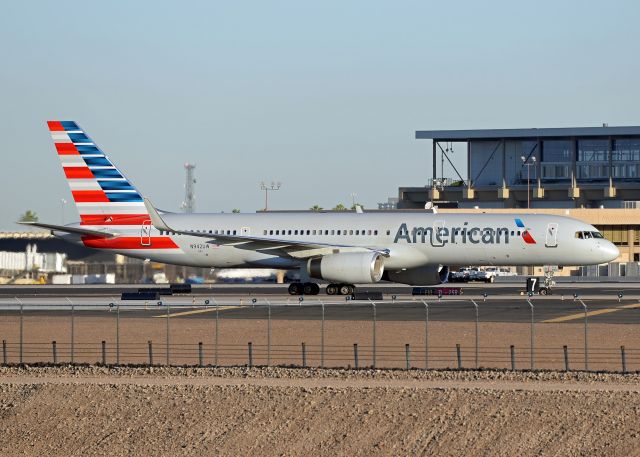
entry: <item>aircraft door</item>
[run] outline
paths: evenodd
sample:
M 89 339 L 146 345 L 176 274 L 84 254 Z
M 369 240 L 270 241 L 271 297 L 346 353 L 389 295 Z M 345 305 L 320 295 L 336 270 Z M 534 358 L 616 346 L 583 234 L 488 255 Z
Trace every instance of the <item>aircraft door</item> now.
M 545 238 L 545 247 L 557 247 L 557 237 L 558 223 L 549 223 L 547 226 Z
M 144 220 L 141 226 L 140 244 L 143 246 L 150 246 L 151 244 L 151 220 Z
M 433 230 L 432 245 L 435 247 L 444 247 L 444 235 L 442 231 L 445 225 L 445 221 L 441 220 L 436 220 L 433 224 Z

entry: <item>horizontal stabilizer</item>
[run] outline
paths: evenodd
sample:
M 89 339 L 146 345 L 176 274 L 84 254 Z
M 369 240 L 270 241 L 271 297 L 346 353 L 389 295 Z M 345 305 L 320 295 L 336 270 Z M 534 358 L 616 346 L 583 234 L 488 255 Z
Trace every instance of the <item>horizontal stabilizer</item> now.
M 71 226 L 63 226 L 30 221 L 28 222 L 16 222 L 19 224 L 29 226 L 34 226 L 47 229 L 54 231 L 58 231 L 76 234 L 81 235 L 94 236 L 106 238 L 111 238 L 117 236 L 117 234 L 87 229 Z

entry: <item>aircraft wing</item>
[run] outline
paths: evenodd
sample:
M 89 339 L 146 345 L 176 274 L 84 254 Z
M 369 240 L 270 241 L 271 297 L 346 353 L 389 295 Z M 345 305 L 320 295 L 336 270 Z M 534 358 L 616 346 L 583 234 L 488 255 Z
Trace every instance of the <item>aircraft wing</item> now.
M 234 244 L 237 248 L 239 244 L 247 244 L 247 249 L 259 250 L 264 249 L 277 249 L 282 250 L 294 257 L 310 257 L 332 253 L 332 250 L 339 249 L 357 251 L 367 251 L 378 252 L 383 255 L 388 256 L 389 250 L 380 248 L 338 244 L 310 242 L 295 240 L 285 240 L 261 237 L 241 235 L 234 235 L 212 234 L 200 232 L 178 230 L 168 226 L 154 207 L 149 200 L 145 198 L 144 201 L 153 225 L 156 229 L 186 235 L 204 238 L 211 240 L 217 244 Z
M 71 226 L 63 226 L 51 224 L 36 222 L 16 222 L 19 224 L 27 226 L 34 226 L 51 230 L 52 231 L 60 231 L 75 234 L 81 235 L 94 236 L 106 238 L 111 238 L 117 236 L 117 234 L 95 230 L 87 229 Z

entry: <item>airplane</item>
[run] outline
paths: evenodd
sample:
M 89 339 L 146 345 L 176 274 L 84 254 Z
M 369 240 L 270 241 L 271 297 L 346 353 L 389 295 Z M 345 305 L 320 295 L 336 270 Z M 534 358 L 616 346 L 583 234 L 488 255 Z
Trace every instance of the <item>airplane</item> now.
M 372 284 L 383 280 L 411 285 L 430 286 L 446 283 L 450 265 L 484 265 L 503 266 L 536 265 L 582 266 L 611 262 L 619 256 L 619 249 L 590 224 L 568 217 L 542 214 L 499 214 L 455 213 L 439 214 L 433 211 L 353 212 L 298 212 L 286 213 L 260 212 L 252 214 L 182 214 L 158 210 L 123 174 L 75 121 L 49 121 L 48 126 L 80 217 L 79 222 L 61 226 L 37 222 L 25 223 L 50 230 L 55 236 L 92 248 L 162 263 L 209 268 L 272 268 L 300 271 L 302 282 L 290 284 L 288 291 L 293 295 L 315 295 L 321 291 L 316 279 L 327 282 L 327 295 L 348 295 L 354 292 L 356 284 Z

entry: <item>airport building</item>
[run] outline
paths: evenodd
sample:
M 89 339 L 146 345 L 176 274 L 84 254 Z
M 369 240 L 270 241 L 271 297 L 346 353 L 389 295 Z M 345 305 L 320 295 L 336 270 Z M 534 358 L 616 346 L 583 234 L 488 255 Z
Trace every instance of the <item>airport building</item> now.
M 422 187 L 399 187 L 397 209 L 422 209 L 427 204 L 437 205 L 442 212 L 459 210 L 485 212 L 540 212 L 573 216 L 592 224 L 621 249 L 621 255 L 618 262 L 640 262 L 640 126 L 625 126 L 603 127 L 415 131 L 416 140 L 432 140 L 432 175 Z M 466 169 L 460 170 L 453 165 L 453 153 L 466 155 Z M 445 177 L 443 169 L 449 170 Z

